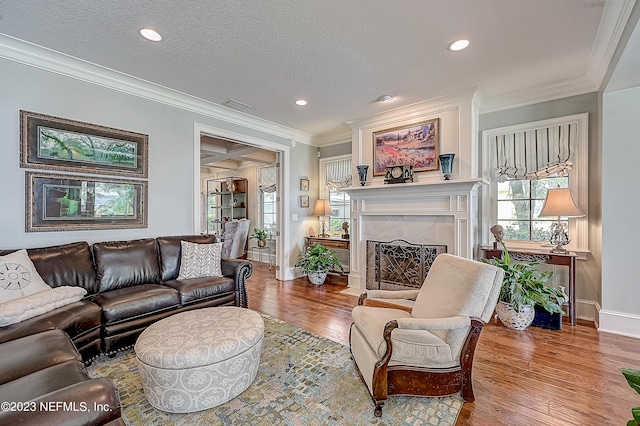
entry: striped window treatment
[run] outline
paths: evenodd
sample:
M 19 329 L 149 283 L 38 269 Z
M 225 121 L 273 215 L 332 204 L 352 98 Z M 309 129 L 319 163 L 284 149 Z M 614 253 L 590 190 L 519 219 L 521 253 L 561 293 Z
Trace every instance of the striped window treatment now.
M 274 165 L 273 167 L 266 167 L 258 169 L 258 188 L 263 192 L 267 193 L 271 193 L 276 192 L 277 186 L 277 169 Z
M 351 159 L 343 159 L 341 160 L 330 161 L 326 163 L 325 178 L 327 187 L 331 189 L 338 189 L 351 186 L 352 182 L 352 163 Z
M 492 169 L 496 171 L 498 180 L 519 179 L 534 180 L 551 176 L 564 176 L 569 174 L 573 167 L 572 157 L 576 147 L 578 134 L 577 129 L 577 122 L 564 124 L 500 135 L 491 136 L 490 140 L 492 155 Z

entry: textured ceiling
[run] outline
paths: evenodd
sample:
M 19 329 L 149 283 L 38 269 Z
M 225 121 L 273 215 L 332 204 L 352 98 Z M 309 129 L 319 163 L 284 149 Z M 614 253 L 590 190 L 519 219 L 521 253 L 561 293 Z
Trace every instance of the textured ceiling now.
M 599 85 L 590 73 L 597 40 L 608 42 L 601 26 L 607 2 L 590 0 L 312 0 L 245 1 L 91 0 L 0 0 L 0 33 L 2 33 L 219 104 L 231 98 L 252 106 L 245 113 L 314 135 L 325 135 L 346 128 L 345 122 L 393 108 L 478 87 L 488 100 L 580 80 L 582 86 Z M 162 43 L 149 43 L 136 34 L 141 27 L 153 27 L 165 37 Z M 447 43 L 458 38 L 468 38 L 472 44 L 464 52 L 447 52 Z M 374 101 L 380 94 L 393 94 L 397 99 L 385 105 Z M 309 100 L 307 107 L 296 107 L 293 102 L 300 97 Z

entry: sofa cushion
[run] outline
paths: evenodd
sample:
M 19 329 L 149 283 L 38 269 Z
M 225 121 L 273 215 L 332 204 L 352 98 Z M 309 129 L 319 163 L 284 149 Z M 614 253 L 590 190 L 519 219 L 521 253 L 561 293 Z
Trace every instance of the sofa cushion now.
M 30 249 L 26 249 L 36 268 L 45 282 L 52 287 L 65 286 L 77 286 L 85 288 L 89 294 L 95 294 L 97 291 L 96 274 L 89 244 L 84 241 L 62 245 L 42 248 Z
M 160 271 L 155 239 L 141 239 L 139 240 L 95 243 L 93 247 L 98 283 L 98 292 L 101 293 L 112 290 L 144 284 L 160 282 Z
M 161 274 L 162 281 L 169 281 L 177 278 L 179 273 L 181 254 L 181 241 L 185 241 L 202 244 L 208 244 L 215 243 L 216 239 L 215 235 L 189 235 L 187 236 L 177 236 L 161 237 L 157 238 L 157 242 L 160 260 Z
M 0 307 L 0 327 L 2 327 L 22 321 L 51 311 L 55 309 L 72 303 L 80 300 L 88 292 L 82 287 L 62 286 L 33 294 L 1 304 Z
M 140 317 L 151 315 L 158 312 L 179 307 L 180 301 L 179 295 L 177 291 L 171 288 L 155 284 L 145 284 L 134 287 L 128 287 L 101 293 L 94 298 L 94 302 L 98 304 L 102 310 L 103 324 L 109 324 L 121 321 L 128 321 Z
M 4 256 L 0 256 L 0 304 L 26 296 L 51 289 L 42 279 L 28 255 L 27 251 L 23 249 Z
M 178 279 L 200 278 L 209 277 L 218 277 L 222 276 L 221 265 L 221 257 L 222 243 L 200 244 L 183 241 L 181 243 L 182 249 L 180 270 Z
M 235 291 L 235 284 L 233 279 L 225 277 L 209 277 L 205 278 L 196 278 L 184 280 L 171 280 L 162 284 L 178 291 L 180 296 L 180 301 L 183 306 L 193 303 L 204 301 L 212 297 L 227 293 L 231 293 Z

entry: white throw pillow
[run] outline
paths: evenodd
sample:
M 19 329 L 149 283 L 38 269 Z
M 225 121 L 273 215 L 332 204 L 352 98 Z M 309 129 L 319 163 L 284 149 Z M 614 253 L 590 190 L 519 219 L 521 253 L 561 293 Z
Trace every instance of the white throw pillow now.
M 29 295 L 52 289 L 41 278 L 28 255 L 27 251 L 23 249 L 4 256 L 0 256 L 0 303 L 4 303 L 13 300 Z
M 0 304 L 0 327 L 20 322 L 33 317 L 43 314 L 59 307 L 64 306 L 82 299 L 87 292 L 84 288 L 80 287 L 66 286 L 61 286 L 55 288 L 33 294 L 4 303 Z
M 193 243 L 185 241 L 181 241 L 181 248 L 182 248 L 180 269 L 178 279 L 198 278 L 207 277 L 218 277 L 222 276 L 221 265 L 221 253 L 223 243 L 201 244 Z

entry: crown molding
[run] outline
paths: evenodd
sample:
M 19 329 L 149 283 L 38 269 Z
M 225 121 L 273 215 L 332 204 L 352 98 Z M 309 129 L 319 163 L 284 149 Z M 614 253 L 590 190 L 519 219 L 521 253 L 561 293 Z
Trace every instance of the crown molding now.
M 352 128 L 366 128 L 373 127 L 384 124 L 389 124 L 398 121 L 406 121 L 413 118 L 420 118 L 426 115 L 432 115 L 440 112 L 457 108 L 464 104 L 471 102 L 476 96 L 477 88 L 473 88 L 453 94 L 435 98 L 411 104 L 380 112 L 374 115 L 357 119 L 347 122 Z
M 532 88 L 521 91 L 491 97 L 481 96 L 480 113 L 488 113 L 528 105 L 589 93 L 598 91 L 598 85 L 587 77 L 581 77 L 550 85 Z
M 0 34 L 0 58 L 61 75 L 153 101 L 199 114 L 247 128 L 283 138 L 289 141 L 293 139 L 299 142 L 311 145 L 312 135 L 221 106 L 212 102 L 104 67 L 6 35 Z
M 606 1 L 603 14 L 587 68 L 585 75 L 595 82 L 600 89 L 608 72 L 611 63 L 635 4 L 637 0 L 618 0 L 616 1 Z

